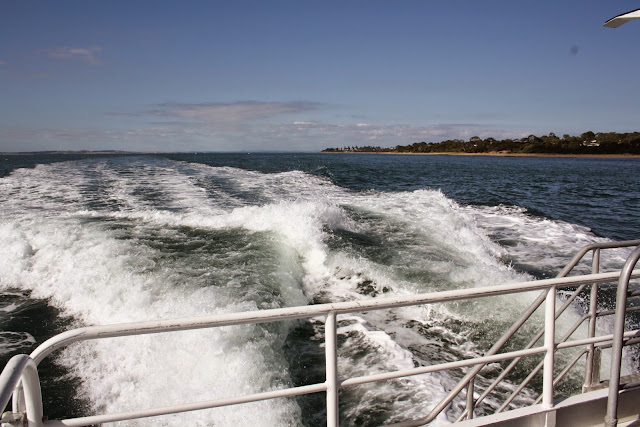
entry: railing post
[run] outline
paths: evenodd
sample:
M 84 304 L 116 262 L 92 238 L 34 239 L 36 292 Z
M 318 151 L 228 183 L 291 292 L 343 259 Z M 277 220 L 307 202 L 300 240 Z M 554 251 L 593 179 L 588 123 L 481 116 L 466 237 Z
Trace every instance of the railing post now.
M 37 368 L 32 358 L 27 355 L 16 355 L 10 360 L 0 376 L 0 383 L 2 386 L 2 409 L 3 411 L 14 389 L 18 391 L 13 397 L 13 413 L 5 413 L 2 417 L 2 423 L 11 425 L 18 420 L 26 421 L 25 425 L 29 427 L 41 427 L 43 424 L 43 413 L 42 396 Z
M 595 336 L 597 313 L 597 304 L 598 284 L 593 283 L 591 287 L 589 310 L 589 314 L 588 337 L 591 338 Z M 583 393 L 589 387 L 594 386 L 594 344 L 590 344 L 588 348 L 585 373 L 585 380 L 583 386 Z M 594 249 L 593 253 L 592 268 L 592 273 L 595 274 L 599 273 L 600 249 Z
M 556 291 L 556 287 L 552 286 L 547 293 L 545 305 L 545 325 L 544 346 L 546 349 L 544 360 L 543 383 L 543 398 L 542 403 L 545 407 L 549 408 L 553 407 L 553 388 L 554 376 L 553 372 L 554 366 L 555 338 L 555 313 Z
M 622 358 L 623 337 L 625 326 L 626 305 L 627 299 L 627 292 L 630 278 L 634 268 L 640 257 L 640 246 L 638 246 L 629 256 L 621 272 L 618 282 L 615 313 L 614 317 L 615 321 L 613 335 L 613 341 L 611 357 L 609 385 L 609 391 L 607 405 L 607 413 L 604 420 L 606 427 L 612 427 L 617 425 L 617 415 L 618 397 L 620 381 L 620 374 Z
M 594 350 L 592 374 L 591 379 L 592 384 L 595 385 L 600 382 L 601 363 L 602 357 L 602 350 L 597 346 Z
M 467 419 L 471 420 L 474 416 L 474 408 L 475 404 L 474 399 L 474 382 L 475 377 L 469 381 L 469 382 L 467 390 L 466 402 L 467 410 Z
M 43 416 L 43 408 L 40 384 L 38 372 L 35 363 L 28 363 L 22 375 L 23 388 L 25 395 L 25 402 L 28 427 L 38 427 L 42 426 Z
M 326 381 L 327 389 L 326 393 L 327 423 L 327 427 L 337 427 L 339 423 L 338 398 L 338 390 L 339 386 L 337 364 L 337 347 L 336 312 L 329 312 L 325 322 L 325 348 L 326 370 Z

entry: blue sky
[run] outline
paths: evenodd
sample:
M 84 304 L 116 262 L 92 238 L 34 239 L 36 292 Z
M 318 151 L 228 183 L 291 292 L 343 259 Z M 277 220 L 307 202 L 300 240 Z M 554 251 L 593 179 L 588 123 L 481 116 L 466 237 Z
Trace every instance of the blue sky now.
M 640 88 L 638 84 L 640 21 L 630 22 L 614 30 L 601 25 L 612 16 L 640 7 L 640 1 L 448 1 L 444 2 L 418 1 L 60 1 L 5 1 L 0 4 L 0 151 L 109 149 L 144 151 L 312 151 L 347 145 L 393 146 L 475 136 L 501 138 L 548 134 L 578 134 L 587 131 L 640 131 Z

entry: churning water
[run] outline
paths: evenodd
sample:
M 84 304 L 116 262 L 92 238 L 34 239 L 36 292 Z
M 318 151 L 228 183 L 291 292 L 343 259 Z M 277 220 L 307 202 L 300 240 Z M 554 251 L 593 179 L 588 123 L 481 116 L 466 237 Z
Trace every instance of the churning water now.
M 132 156 L 5 156 L 0 166 L 0 351 L 5 361 L 15 353 L 27 353 L 50 336 L 70 327 L 254 310 L 482 286 L 554 276 L 581 246 L 597 241 L 637 239 L 640 226 L 640 186 L 635 178 L 639 160 L 562 159 L 423 156 L 284 154 L 177 154 Z M 324 381 L 323 319 L 310 320 L 105 340 L 73 345 L 55 354 L 40 368 L 47 397 L 45 415 L 63 417 L 106 411 L 122 411 L 230 396 Z M 481 354 L 535 296 L 527 294 L 439 306 L 368 312 L 339 317 L 339 369 L 343 377 L 401 369 Z M 462 370 L 356 387 L 342 391 L 341 424 L 374 425 L 424 416 L 463 374 Z M 324 421 L 323 395 L 284 399 L 154 419 L 158 425 L 321 425 Z M 622 266 L 627 252 L 619 251 L 604 259 L 604 270 Z M 460 402 L 455 402 L 437 421 L 447 423 L 462 411 Z M 497 374 L 490 364 L 479 381 L 480 389 Z M 515 405 L 530 403 L 535 396 L 533 388 L 516 399 Z M 478 410 L 499 405 L 494 395 Z M 510 391 L 506 383 L 496 395 Z

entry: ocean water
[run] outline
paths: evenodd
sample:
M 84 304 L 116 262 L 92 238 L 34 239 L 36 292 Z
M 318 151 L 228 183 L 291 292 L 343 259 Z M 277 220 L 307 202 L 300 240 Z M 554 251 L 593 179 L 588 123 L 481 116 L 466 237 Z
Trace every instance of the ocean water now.
M 0 163 L 0 353 L 4 362 L 16 353 L 27 353 L 44 340 L 71 327 L 357 300 L 505 283 L 555 276 L 581 246 L 595 242 L 640 238 L 640 186 L 636 176 L 640 160 L 335 154 L 161 154 L 155 155 L 58 155 L 2 156 Z M 187 400 L 196 401 L 324 381 L 323 319 L 312 320 L 105 340 L 73 345 L 56 353 L 41 365 L 46 414 L 53 418 L 166 405 Z M 350 376 L 401 369 L 481 354 L 536 295 L 526 294 L 456 304 L 360 313 L 339 317 L 339 367 L 341 375 Z M 341 393 L 341 425 L 377 425 L 424 416 L 464 373 L 460 370 L 344 389 Z M 322 394 L 156 418 L 153 425 L 324 425 L 324 398 Z M 499 400 L 525 372 L 521 370 L 477 409 L 480 414 L 500 405 Z M 603 270 L 619 269 L 629 251 L 618 250 L 603 257 Z M 455 419 L 464 406 L 457 399 L 436 421 L 443 425 Z M 513 404 L 524 405 L 536 398 L 538 379 Z M 497 373 L 496 365 L 486 367 L 477 383 L 480 391 Z M 580 373 L 572 375 L 558 393 L 581 387 Z M 578 303 L 569 311 L 567 324 L 576 319 L 582 307 Z M 535 329 L 536 315 L 525 332 Z M 126 425 L 148 425 L 148 420 Z

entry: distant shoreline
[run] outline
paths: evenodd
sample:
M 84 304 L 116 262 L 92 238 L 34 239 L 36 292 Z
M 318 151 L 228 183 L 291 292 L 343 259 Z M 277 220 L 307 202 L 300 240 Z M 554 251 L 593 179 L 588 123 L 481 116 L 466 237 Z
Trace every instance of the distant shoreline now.
M 368 154 L 391 155 L 428 155 L 467 156 L 511 157 L 547 157 L 570 158 L 587 158 L 632 159 L 640 159 L 640 155 L 634 154 L 565 154 L 543 153 L 518 153 L 496 152 L 471 153 L 457 152 L 426 152 L 422 153 L 408 152 L 385 152 L 363 151 L 328 152 L 323 150 L 320 154 Z
M 340 152 L 332 151 L 321 151 L 320 154 L 366 154 L 389 155 L 421 155 L 468 156 L 511 157 L 537 157 L 548 158 L 552 157 L 563 158 L 592 158 L 615 159 L 640 159 L 640 155 L 636 154 L 566 154 L 544 153 L 520 153 L 498 152 L 467 153 L 463 152 L 424 152 L 420 153 L 412 152 L 400 152 L 352 151 L 344 151 Z M 119 151 L 104 150 L 100 151 L 48 151 L 26 152 L 0 152 L 0 156 L 33 155 L 45 155 L 49 154 L 66 155 L 134 155 L 157 154 L 172 154 L 191 153 L 189 152 L 141 152 Z M 215 154 L 237 154 L 233 152 L 221 152 Z M 275 154 L 289 154 L 298 152 L 281 152 Z

